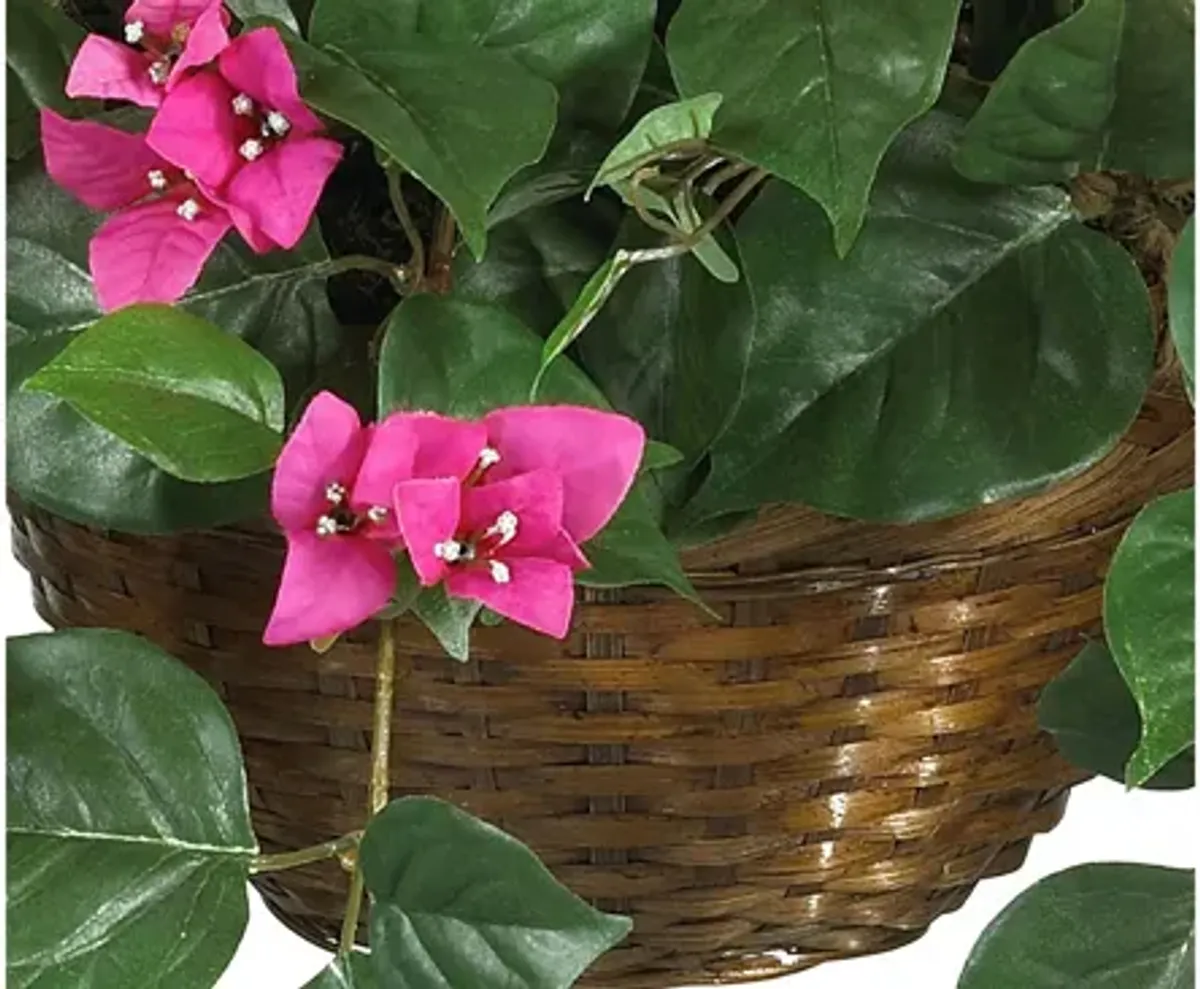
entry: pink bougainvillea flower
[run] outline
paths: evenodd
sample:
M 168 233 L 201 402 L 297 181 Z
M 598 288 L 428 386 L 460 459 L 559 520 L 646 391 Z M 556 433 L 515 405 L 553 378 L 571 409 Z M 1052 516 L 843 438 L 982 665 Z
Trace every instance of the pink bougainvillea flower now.
M 193 74 L 172 88 L 150 126 L 148 144 L 165 158 L 194 175 L 201 188 L 228 210 L 237 229 L 256 251 L 294 247 L 307 228 L 326 180 L 340 159 L 343 150 L 337 142 L 318 136 L 322 129 L 320 121 L 300 99 L 295 69 L 276 30 L 262 27 L 237 37 L 216 57 L 215 70 Z
M 357 489 L 373 439 L 373 429 L 362 425 L 354 408 L 327 391 L 313 398 L 293 434 L 286 443 L 277 462 L 271 492 L 272 513 L 287 537 L 287 554 L 276 602 L 263 637 L 267 645 L 285 645 L 335 636 L 366 621 L 385 606 L 394 588 L 395 572 L 387 526 L 388 506 L 359 501 Z
M 203 66 L 217 56 L 229 42 L 227 30 L 230 19 L 220 0 L 134 0 L 124 15 L 124 43 L 93 34 L 86 38 L 73 61 L 66 85 L 67 96 L 127 100 L 144 107 L 158 107 L 169 91 L 182 80 L 189 71 Z
M 207 199 L 184 174 L 148 147 L 144 135 L 132 134 L 94 122 L 69 120 L 48 109 L 41 110 L 41 133 L 47 173 L 91 209 L 116 212 L 100 226 L 89 244 L 89 262 L 99 304 L 106 312 L 137 302 L 175 302 L 195 284 L 205 262 L 233 224 L 227 212 Z
M 609 521 L 632 486 L 642 455 L 646 436 L 639 424 L 622 416 L 577 406 L 502 408 L 475 425 L 440 419 L 435 449 L 440 463 L 420 465 L 392 489 L 396 521 L 421 584 L 430 586 L 444 581 L 450 595 L 479 601 L 505 617 L 561 639 L 568 631 L 574 598 L 572 573 L 590 565 L 577 544 L 595 535 Z M 419 448 L 411 437 L 416 415 L 402 412 L 379 427 Z

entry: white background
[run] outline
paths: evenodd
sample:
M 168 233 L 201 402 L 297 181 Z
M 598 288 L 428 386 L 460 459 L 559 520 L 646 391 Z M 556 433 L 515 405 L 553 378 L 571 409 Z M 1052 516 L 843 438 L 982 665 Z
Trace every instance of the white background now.
M 910 989 L 952 989 L 972 945 L 991 918 L 1018 893 L 1043 876 L 1077 864 L 1093 861 L 1132 861 L 1179 867 L 1194 866 L 1193 835 L 1197 806 L 1194 792 L 1125 792 L 1119 784 L 1098 779 L 1075 789 L 1064 820 L 1054 832 L 1036 838 L 1025 866 L 1014 875 L 984 881 L 962 909 L 937 921 L 926 936 L 909 946 L 883 955 L 829 964 L 773 982 L 782 989 Z M 271 916 L 256 894 L 251 893 L 251 920 L 236 958 L 218 984 L 218 989 L 299 989 L 323 967 L 329 955 L 289 932 Z M 3 584 L 4 632 L 8 637 L 46 629 L 33 610 L 27 576 L 11 557 L 6 526 L 0 575 Z

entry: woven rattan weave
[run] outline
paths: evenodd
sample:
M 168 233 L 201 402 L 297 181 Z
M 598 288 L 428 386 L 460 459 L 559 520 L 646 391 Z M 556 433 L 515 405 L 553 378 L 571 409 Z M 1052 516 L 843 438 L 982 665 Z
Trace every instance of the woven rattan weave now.
M 563 644 L 508 626 L 477 630 L 472 661 L 462 666 L 443 657 L 425 632 L 407 623 L 399 627 L 405 677 L 398 689 L 393 766 L 395 793 L 430 792 L 458 802 L 529 842 L 566 883 L 604 907 L 633 914 L 636 933 L 588 976 L 594 986 L 649 987 L 762 977 L 905 943 L 964 900 L 978 879 L 1019 866 L 1031 836 L 1056 824 L 1076 776 L 1035 728 L 1035 697 L 1099 623 L 1102 575 L 1125 523 L 1152 494 L 1188 484 L 1192 473 L 1191 413 L 1181 393 L 1156 389 L 1127 439 L 1091 472 L 1030 499 L 995 505 L 949 521 L 897 528 L 846 522 L 795 509 L 770 510 L 754 526 L 688 554 L 686 562 L 718 619 L 654 590 L 589 594 Z M 307 648 L 268 650 L 259 643 L 280 567 L 281 543 L 264 527 L 149 538 L 95 532 L 14 502 L 15 550 L 34 578 L 37 608 L 52 625 L 105 625 L 140 631 L 208 677 L 229 705 L 244 741 L 256 826 L 266 849 L 308 845 L 361 826 L 366 798 L 374 652 L 365 631 L 320 657 Z M 346 876 L 332 863 L 262 878 L 260 886 L 278 915 L 311 939 L 329 940 L 342 910 Z

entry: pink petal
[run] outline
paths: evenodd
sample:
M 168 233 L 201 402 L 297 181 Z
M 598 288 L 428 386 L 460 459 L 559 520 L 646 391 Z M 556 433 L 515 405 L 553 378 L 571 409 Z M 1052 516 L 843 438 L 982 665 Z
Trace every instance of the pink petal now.
M 317 519 L 331 506 L 325 494 L 329 484 L 336 483 L 348 488 L 352 485 L 365 453 L 368 434 L 362 427 L 356 410 L 331 392 L 322 391 L 311 400 L 294 431 L 285 444 L 276 463 L 271 492 L 272 514 L 282 528 L 289 533 L 314 531 Z
M 574 600 L 574 588 L 571 568 L 553 560 L 534 558 L 519 558 L 505 561 L 509 571 L 509 583 L 497 583 L 486 568 L 473 566 L 452 571 L 446 579 L 446 588 L 451 595 L 478 601 L 497 613 L 544 634 L 561 639 L 566 637 L 569 629 Z
M 232 178 L 224 194 L 232 206 L 244 212 L 255 234 L 264 235 L 286 250 L 294 247 L 307 229 L 326 181 L 342 156 L 342 147 L 337 142 L 322 138 L 288 137 L 255 161 L 243 165 Z
M 567 565 L 575 572 L 590 569 L 592 565 L 580 548 L 564 530 L 560 530 L 552 542 L 541 550 L 538 555 Z
M 285 46 L 274 28 L 262 27 L 240 35 L 220 54 L 218 65 L 221 73 L 236 90 L 252 97 L 260 106 L 283 113 L 288 119 L 296 136 L 304 136 L 318 133 L 323 129 L 319 118 L 310 111 L 299 95 L 296 71 Z
M 411 478 L 415 447 L 414 437 L 410 431 L 397 429 L 389 420 L 373 426 L 365 455 L 350 498 L 350 503 L 357 511 L 364 512 L 371 509 L 385 509 L 387 514 L 383 522 L 372 524 L 368 534 L 375 538 L 399 540 L 401 536 L 393 501 L 393 492 L 397 483 Z
M 89 245 L 89 262 L 100 307 L 107 312 L 135 303 L 159 302 L 170 303 L 177 301 L 195 284 L 207 259 L 232 225 L 226 213 L 206 203 L 193 221 L 187 221 L 178 215 L 179 198 L 166 198 L 137 205 L 112 215 L 94 235 Z
M 124 24 L 142 20 L 148 33 L 160 39 L 169 39 L 177 25 L 192 25 L 201 17 L 203 13 L 214 5 L 212 0 L 134 0 L 124 14 Z
M 395 570 L 391 554 L 385 546 L 352 536 L 321 537 L 308 532 L 289 534 L 287 555 L 275 605 L 263 637 L 264 643 L 271 646 L 286 645 L 338 634 L 356 627 L 369 619 L 386 605 L 394 588 Z
M 453 478 L 411 479 L 396 485 L 393 500 L 401 531 L 414 568 L 423 586 L 433 586 L 445 576 L 448 569 L 445 562 L 435 554 L 434 547 L 441 542 L 455 538 L 459 526 L 461 494 L 461 483 Z
M 189 19 L 191 26 L 183 51 L 175 64 L 167 81 L 168 91 L 174 88 L 183 78 L 186 72 L 204 65 L 216 58 L 229 44 L 228 26 L 230 19 L 220 0 L 214 0 L 193 19 Z
M 222 206 L 230 215 L 235 228 L 255 253 L 263 254 L 280 248 L 277 244 L 258 229 L 252 217 L 238 205 L 230 203 L 220 192 L 200 181 L 198 185 L 208 198 Z
M 151 170 L 168 168 L 159 156 L 149 148 L 143 134 L 132 134 L 94 122 L 70 120 L 47 108 L 41 111 L 41 135 L 47 173 L 59 184 L 92 209 L 111 211 L 151 194 L 148 174 Z
M 490 442 L 502 455 L 491 476 L 498 479 L 540 468 L 552 469 L 562 477 L 564 492 L 564 527 L 577 543 L 586 542 L 608 522 L 632 486 L 640 463 L 645 442 L 645 432 L 635 420 L 614 413 L 574 406 L 531 406 L 499 409 L 485 416 Z
M 478 538 L 502 513 L 508 511 L 516 515 L 518 523 L 515 537 L 495 553 L 498 557 L 542 555 L 540 551 L 556 543 L 562 525 L 563 487 L 561 479 L 552 471 L 538 470 L 498 482 L 464 489 L 461 530 Z
M 151 58 L 139 50 L 114 40 L 97 35 L 88 35 L 80 47 L 71 66 L 65 89 L 67 95 L 73 98 L 86 97 L 129 101 L 143 107 L 157 107 L 163 100 L 164 88 L 153 83 L 149 75 Z
M 413 469 L 416 477 L 452 477 L 464 479 L 476 468 L 481 452 L 487 444 L 487 430 L 483 423 L 452 418 L 429 412 L 394 413 L 394 415 L 407 417 L 416 436 L 417 446 Z
M 216 73 L 200 73 L 183 80 L 168 95 L 151 123 L 147 136 L 149 145 L 170 162 L 189 171 L 206 186 L 220 187 L 234 175 L 243 160 L 237 153 L 242 122 L 233 111 L 232 99 L 236 95 Z

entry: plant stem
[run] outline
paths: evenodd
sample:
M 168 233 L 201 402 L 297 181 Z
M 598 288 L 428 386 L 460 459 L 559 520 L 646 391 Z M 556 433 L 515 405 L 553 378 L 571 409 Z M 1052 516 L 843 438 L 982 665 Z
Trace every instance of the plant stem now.
M 720 186 L 753 168 L 748 162 L 735 161 L 726 165 L 716 172 L 703 186 L 703 191 L 710 196 L 714 195 Z
M 353 832 L 339 838 L 306 848 L 281 853 L 257 855 L 252 861 L 250 870 L 252 875 L 291 869 L 337 857 L 356 848 L 361 837 L 361 832 Z
M 649 169 L 639 169 L 632 177 L 629 188 L 631 201 L 637 215 L 643 223 L 655 230 L 676 237 L 680 232 L 675 225 L 659 218 L 650 213 L 642 197 L 642 183 L 649 174 Z
M 426 275 L 425 283 L 431 291 L 440 294 L 448 293 L 451 286 L 451 272 L 456 236 L 456 223 L 452 214 L 446 206 L 442 203 L 434 232 Z
M 394 696 L 396 660 L 394 626 L 390 620 L 381 623 L 377 658 L 371 758 L 371 771 L 368 810 L 368 821 L 387 805 L 390 787 L 389 757 Z M 354 948 L 364 889 L 361 860 L 357 857 L 350 885 L 339 945 L 339 952 L 346 953 Z
M 411 255 L 407 268 L 412 280 L 410 291 L 419 291 L 425 274 L 425 250 L 422 238 L 409 212 L 403 196 L 401 171 L 394 167 L 388 167 L 386 171 L 388 190 L 392 205 L 410 246 Z
M 398 265 L 386 260 L 365 255 L 347 255 L 327 262 L 318 269 L 321 276 L 330 277 L 352 271 L 365 271 L 379 275 L 387 279 L 398 292 L 408 291 L 409 273 L 405 266 Z

